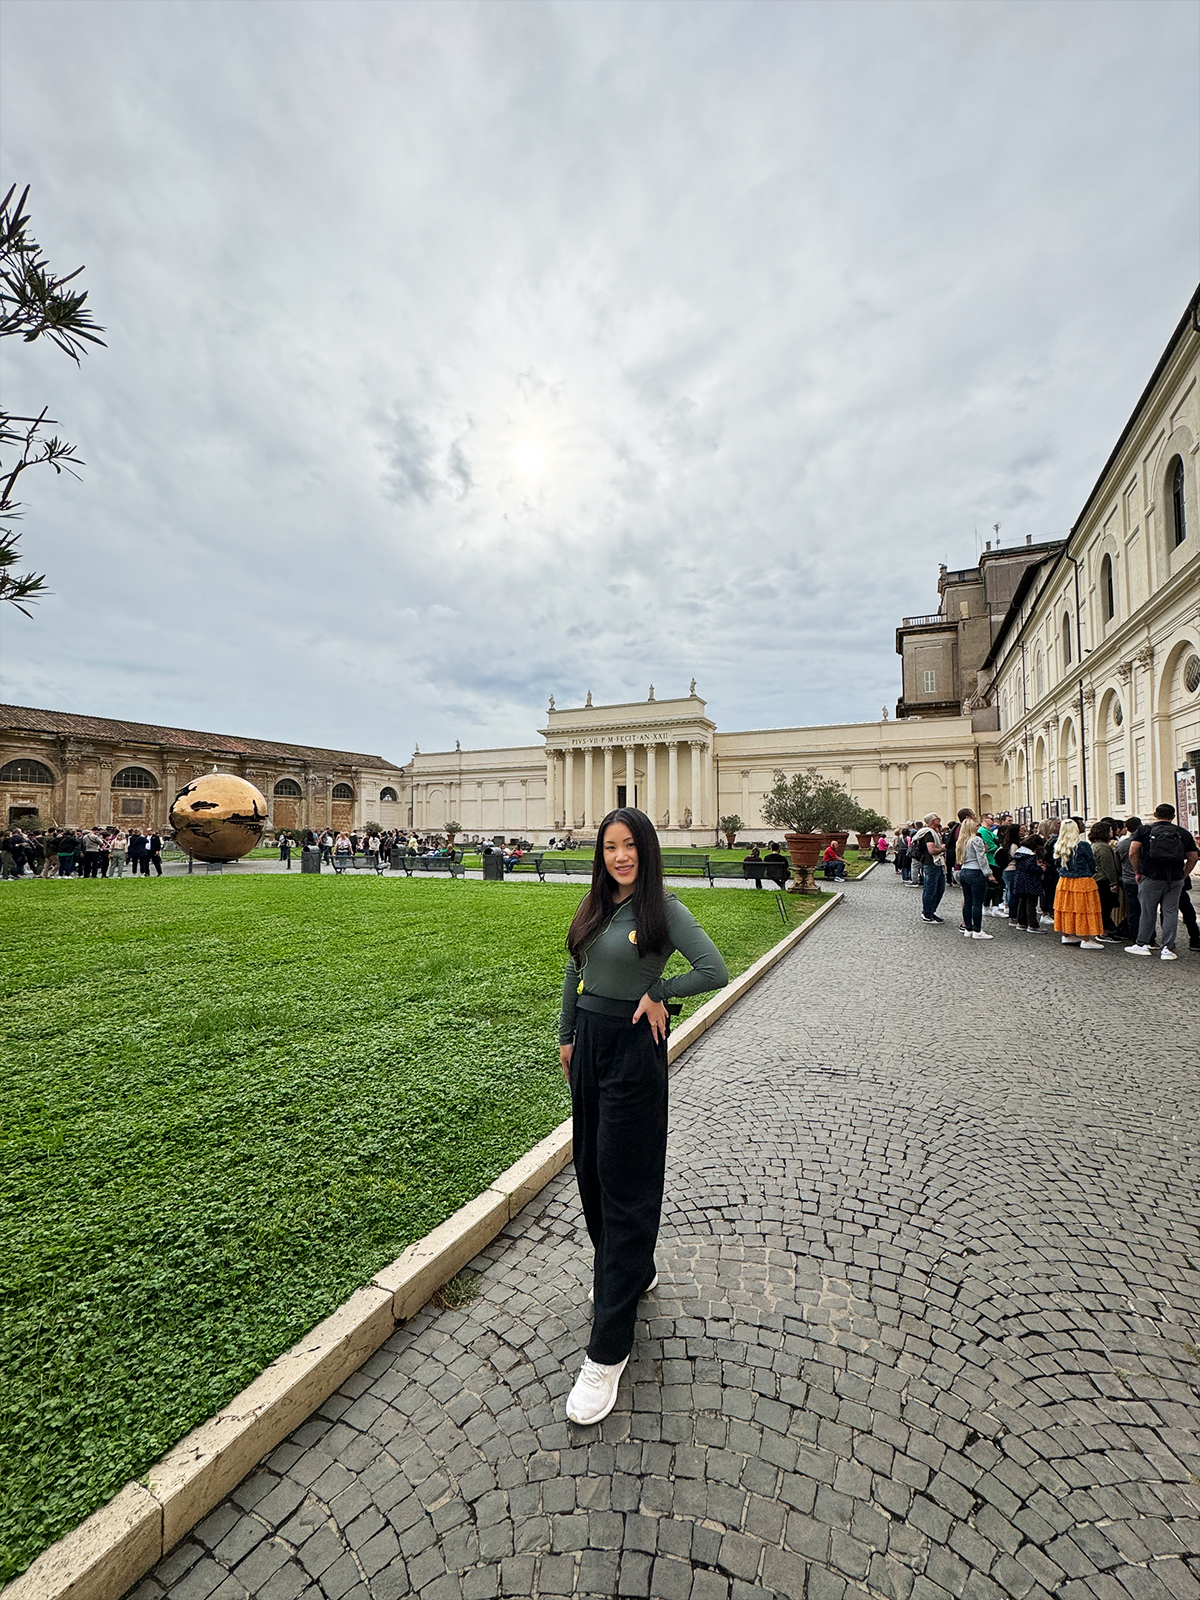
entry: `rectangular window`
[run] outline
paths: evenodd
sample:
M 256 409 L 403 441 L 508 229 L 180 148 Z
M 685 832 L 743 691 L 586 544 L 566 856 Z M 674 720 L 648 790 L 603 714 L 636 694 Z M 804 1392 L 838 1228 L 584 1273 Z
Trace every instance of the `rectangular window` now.
M 924 693 L 931 694 L 936 692 L 937 682 L 937 675 L 935 670 L 925 670 L 922 675 L 922 688 Z
M 1125 774 L 1122 770 L 1115 774 L 1115 804 L 1119 806 L 1124 806 L 1126 802 L 1126 787 Z

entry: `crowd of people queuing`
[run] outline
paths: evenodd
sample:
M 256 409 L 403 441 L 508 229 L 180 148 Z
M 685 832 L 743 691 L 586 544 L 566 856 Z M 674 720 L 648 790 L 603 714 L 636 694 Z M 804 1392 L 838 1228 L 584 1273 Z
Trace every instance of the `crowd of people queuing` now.
M 937 912 L 948 882 L 958 881 L 963 897 L 961 933 L 976 940 L 991 940 L 983 919 L 998 919 L 1022 934 L 1057 932 L 1063 944 L 1096 951 L 1108 944 L 1124 944 L 1126 954 L 1175 961 L 1178 920 L 1182 914 L 1191 949 L 1200 950 L 1200 925 L 1189 893 L 1190 877 L 1200 858 L 1194 835 L 1178 824 L 1174 806 L 1164 802 L 1150 819 L 1104 817 L 1089 826 L 1080 818 L 1052 818 L 1033 825 L 1014 822 L 1009 814 L 977 816 L 966 807 L 948 827 L 935 812 L 896 831 L 894 867 L 903 882 L 922 888 L 922 920 L 931 926 L 945 922 Z
M 127 831 L 117 828 L 55 828 L 40 832 L 26 832 L 17 825 L 0 836 L 0 879 L 9 880 L 28 875 L 45 878 L 78 878 L 124 877 L 127 866 L 132 875 L 162 875 L 163 838 L 156 832 Z

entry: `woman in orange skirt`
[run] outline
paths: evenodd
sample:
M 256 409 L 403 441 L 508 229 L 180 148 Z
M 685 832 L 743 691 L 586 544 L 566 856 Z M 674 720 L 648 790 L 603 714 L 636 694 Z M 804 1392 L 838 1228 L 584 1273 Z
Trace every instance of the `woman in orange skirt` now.
M 1104 931 L 1102 908 L 1095 878 L 1096 865 L 1091 845 L 1081 837 L 1078 825 L 1072 818 L 1062 822 L 1055 850 L 1059 879 L 1054 902 L 1054 926 L 1061 935 L 1063 944 L 1073 944 L 1085 949 L 1103 949 L 1101 938 Z

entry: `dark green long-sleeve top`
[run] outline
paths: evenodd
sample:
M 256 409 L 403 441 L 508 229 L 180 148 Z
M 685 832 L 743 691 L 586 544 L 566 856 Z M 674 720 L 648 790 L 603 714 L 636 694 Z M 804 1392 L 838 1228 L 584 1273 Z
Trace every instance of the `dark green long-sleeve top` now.
M 694 995 L 726 986 L 730 978 L 721 954 L 693 916 L 672 894 L 666 895 L 669 943 L 661 952 L 640 957 L 631 936 L 635 931 L 631 899 L 622 903 L 606 926 L 592 939 L 578 967 L 573 957 L 568 960 L 564 982 L 559 1038 L 561 1043 L 571 1043 L 574 1037 L 576 1001 L 582 973 L 584 993 L 637 1003 L 647 993 L 652 1000 L 663 1002 L 671 998 Z M 661 976 L 670 956 L 677 949 L 690 964 L 691 970 L 664 980 Z

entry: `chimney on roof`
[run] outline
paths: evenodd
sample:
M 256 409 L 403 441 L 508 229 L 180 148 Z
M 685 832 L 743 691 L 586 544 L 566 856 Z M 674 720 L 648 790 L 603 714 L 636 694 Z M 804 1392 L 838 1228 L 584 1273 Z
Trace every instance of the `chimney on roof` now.
M 986 541 L 986 551 L 990 553 L 991 547 L 991 541 Z
M 1026 546 L 1030 546 L 1032 543 L 1032 535 L 1027 535 L 1025 539 Z

